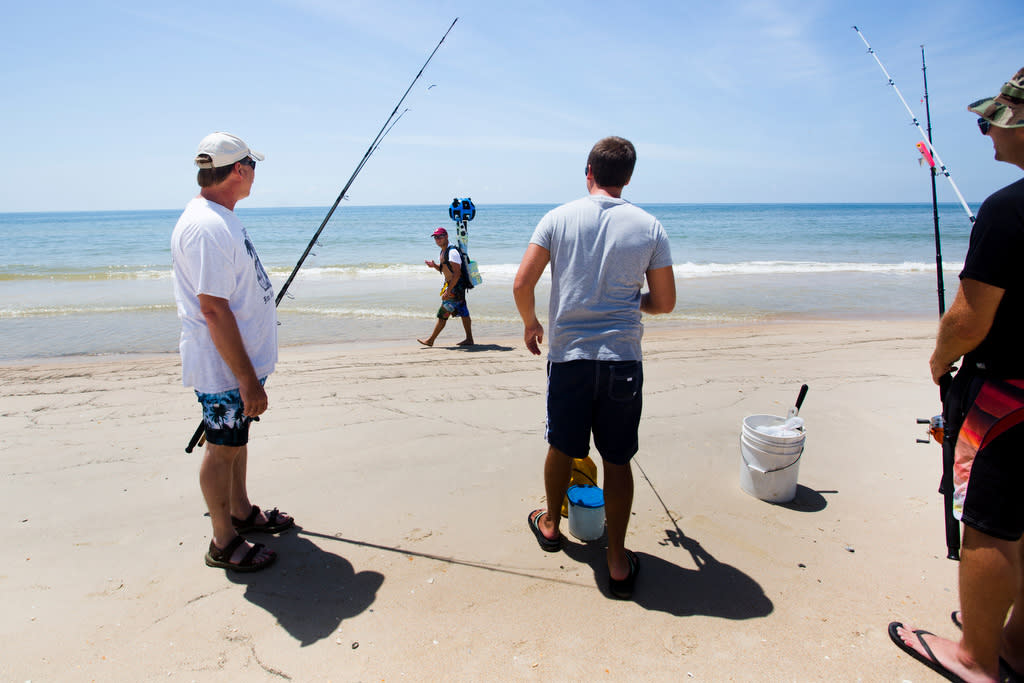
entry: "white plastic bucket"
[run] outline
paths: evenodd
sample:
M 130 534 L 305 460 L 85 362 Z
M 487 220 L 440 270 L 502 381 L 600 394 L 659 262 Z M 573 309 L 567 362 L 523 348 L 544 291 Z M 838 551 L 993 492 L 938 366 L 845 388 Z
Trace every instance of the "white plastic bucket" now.
M 599 487 L 574 485 L 569 487 L 567 494 L 569 502 L 569 532 L 578 539 L 583 541 L 596 540 L 603 535 L 605 523 L 605 511 L 603 493 Z
M 795 498 L 798 478 L 799 462 L 804 448 L 805 436 L 803 431 L 794 436 L 770 435 L 757 431 L 757 427 L 779 425 L 785 422 L 785 418 L 772 415 L 752 415 L 744 418 L 740 441 L 741 453 L 740 486 L 745 492 L 764 501 L 782 503 L 791 501 Z

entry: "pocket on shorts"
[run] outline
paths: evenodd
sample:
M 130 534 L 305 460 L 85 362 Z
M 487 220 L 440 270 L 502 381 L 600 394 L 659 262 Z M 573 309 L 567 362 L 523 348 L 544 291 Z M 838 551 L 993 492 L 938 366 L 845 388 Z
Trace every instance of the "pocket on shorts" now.
M 608 391 L 610 399 L 614 401 L 632 401 L 638 396 L 642 388 L 643 376 L 641 362 L 631 362 L 633 363 L 619 364 L 610 366 L 609 383 Z

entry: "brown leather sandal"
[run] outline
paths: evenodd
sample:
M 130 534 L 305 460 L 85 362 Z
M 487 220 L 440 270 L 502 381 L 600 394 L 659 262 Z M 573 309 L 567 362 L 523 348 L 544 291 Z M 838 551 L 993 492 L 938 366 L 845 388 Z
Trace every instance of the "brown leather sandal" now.
M 232 523 L 238 533 L 260 532 L 274 534 L 285 530 L 294 526 L 294 518 L 287 518 L 276 508 L 265 513 L 267 519 L 266 523 L 256 523 L 260 513 L 260 508 L 253 504 L 249 516 L 243 520 L 231 516 Z
M 242 572 L 253 572 L 267 568 L 276 561 L 277 555 L 273 551 L 261 561 L 255 561 L 265 547 L 265 544 L 254 544 L 239 562 L 232 562 L 231 558 L 234 553 L 245 541 L 243 537 L 238 535 L 222 549 L 216 547 L 212 540 L 208 551 L 205 556 L 205 562 L 207 566 L 232 570 Z

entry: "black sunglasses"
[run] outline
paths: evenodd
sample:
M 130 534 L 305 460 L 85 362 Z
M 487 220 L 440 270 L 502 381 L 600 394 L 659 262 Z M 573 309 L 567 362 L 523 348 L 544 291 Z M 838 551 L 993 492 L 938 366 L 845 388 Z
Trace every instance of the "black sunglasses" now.
M 256 161 L 250 157 L 246 156 L 238 162 L 249 166 L 255 170 L 256 165 Z
M 980 131 L 983 135 L 987 135 L 992 125 L 990 121 L 984 118 L 979 117 L 977 121 L 978 127 Z

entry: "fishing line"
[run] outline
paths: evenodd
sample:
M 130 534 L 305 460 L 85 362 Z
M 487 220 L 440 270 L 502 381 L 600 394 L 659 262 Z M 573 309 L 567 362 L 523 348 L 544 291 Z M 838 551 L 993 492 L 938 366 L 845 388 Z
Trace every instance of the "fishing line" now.
M 677 520 L 672 513 L 649 477 L 641 465 L 638 458 L 635 455 L 632 459 L 632 463 L 636 465 L 644 479 L 645 479 L 664 510 L 666 515 L 671 523 L 675 527 L 676 537 L 669 540 L 676 546 L 683 545 L 683 540 L 687 538 L 680 528 Z
M 940 171 L 949 182 L 972 224 L 974 223 L 975 217 L 937 151 L 932 144 L 930 138 L 922 128 L 918 119 L 908 104 L 876 53 L 857 26 L 852 26 L 868 49 L 868 53 L 872 55 L 884 74 L 888 83 L 896 93 L 921 135 L 925 144 L 929 150 Z
M 457 16 L 428 57 L 369 146 L 352 174 L 342 189 L 313 236 L 276 297 L 275 306 L 279 305 L 304 262 L 313 248 L 339 204 L 345 197 L 350 187 L 369 159 L 378 148 L 384 138 L 407 111 L 398 112 L 404 101 L 458 20 Z M 204 427 L 201 421 L 185 450 L 186 453 L 191 453 L 196 445 L 202 445 L 204 438 Z

